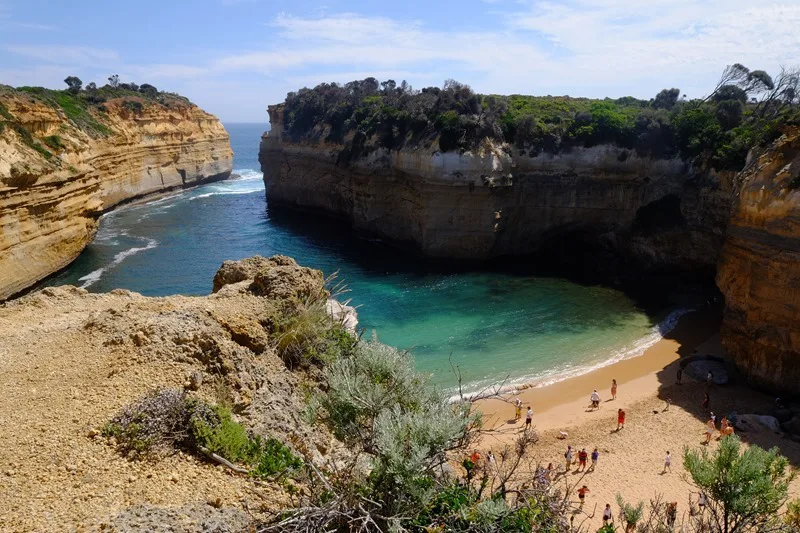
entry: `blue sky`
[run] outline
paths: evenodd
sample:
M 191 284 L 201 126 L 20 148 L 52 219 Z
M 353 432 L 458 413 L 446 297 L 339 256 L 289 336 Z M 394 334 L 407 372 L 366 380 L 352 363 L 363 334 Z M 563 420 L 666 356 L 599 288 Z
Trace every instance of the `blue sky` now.
M 138 0 L 134 2 L 63 0 L 0 0 L 0 84 L 60 87 L 68 74 L 102 84 L 110 74 L 117 73 L 125 81 L 145 82 L 183 94 L 227 122 L 266 122 L 266 105 L 282 101 L 288 91 L 326 81 L 344 82 L 369 76 L 407 80 L 415 87 L 439 85 L 447 78 L 457 79 L 482 92 L 591 96 L 652 96 L 663 87 L 678 87 L 691 97 L 707 93 L 726 64 L 737 62 L 775 74 L 781 66 L 800 66 L 800 0 L 436 0 L 369 1 L 327 0 L 323 3 L 300 0 Z

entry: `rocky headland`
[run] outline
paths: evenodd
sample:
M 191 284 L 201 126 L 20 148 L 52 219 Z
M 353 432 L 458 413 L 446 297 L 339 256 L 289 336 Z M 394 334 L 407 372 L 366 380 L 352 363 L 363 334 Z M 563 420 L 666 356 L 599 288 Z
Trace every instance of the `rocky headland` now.
M 313 295 L 325 295 L 322 272 L 302 267 L 287 257 L 257 258 L 224 264 L 214 280 L 214 293 L 205 297 L 148 298 L 122 289 L 98 295 L 71 286 L 47 288 L 0 305 L 0 385 L 4 393 L 0 399 L 0 431 L 4 440 L 0 452 L 0 498 L 6 503 L 0 511 L 0 531 L 118 530 L 227 531 L 249 530 L 247 524 L 260 513 L 289 505 L 285 488 L 277 482 L 258 482 L 191 453 L 177 452 L 155 461 L 134 461 L 121 456 L 101 430 L 114 414 L 149 391 L 161 387 L 185 390 L 189 396 L 230 405 L 236 418 L 253 434 L 274 438 L 310 458 L 335 457 L 338 444 L 323 427 L 312 427 L 302 418 L 306 396 L 316 382 L 313 369 L 290 368 L 275 349 L 279 334 L 273 324 Z M 353 323 L 352 310 L 330 303 L 337 313 L 334 320 Z
M 268 203 L 343 218 L 354 228 L 430 257 L 480 260 L 519 255 L 533 266 L 557 264 L 559 276 L 571 271 L 612 282 L 621 274 L 648 279 L 652 274 L 717 283 L 726 301 L 723 340 L 740 369 L 760 387 L 797 395 L 798 374 L 792 364 L 800 360 L 800 295 L 797 291 L 800 241 L 800 197 L 798 128 L 782 115 L 766 119 L 736 117 L 731 123 L 720 110 L 744 106 L 713 94 L 709 102 L 672 102 L 667 110 L 657 99 L 638 103 L 623 99 L 587 104 L 583 99 L 507 97 L 508 113 L 492 120 L 494 97 L 477 98 L 462 86 L 405 93 L 390 86 L 378 91 L 368 80 L 347 84 L 339 94 L 337 87 L 323 86 L 290 94 L 285 103 L 269 107 L 271 130 L 262 137 L 260 156 Z M 771 132 L 755 146 L 731 127 L 736 122 Z M 306 121 L 306 114 L 319 113 L 314 93 L 339 105 L 315 122 Z M 572 116 L 554 115 L 553 105 L 573 108 Z M 519 115 L 513 108 L 528 105 L 535 115 Z M 542 117 L 531 132 L 522 137 L 521 128 Z M 339 110 L 353 109 L 353 115 L 342 121 Z
M 147 94 L 121 90 L 101 89 L 78 96 L 65 91 L 49 91 L 41 89 L 17 90 L 0 85 L 0 301 L 18 293 L 71 263 L 92 240 L 98 228 L 100 214 L 121 203 L 150 194 L 228 178 L 232 169 L 232 153 L 227 132 L 218 119 L 181 97 L 165 93 Z

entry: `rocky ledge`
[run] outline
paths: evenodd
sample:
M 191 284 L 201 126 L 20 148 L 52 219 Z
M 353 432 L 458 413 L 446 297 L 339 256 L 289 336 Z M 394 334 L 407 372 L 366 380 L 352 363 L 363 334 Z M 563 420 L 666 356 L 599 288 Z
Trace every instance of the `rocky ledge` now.
M 275 483 L 258 483 L 189 454 L 177 453 L 155 462 L 131 461 L 121 456 L 98 431 L 119 409 L 157 387 L 187 388 L 200 398 L 231 404 L 238 420 L 257 435 L 276 438 L 315 460 L 330 456 L 340 445 L 322 428 L 311 428 L 301 417 L 309 387 L 314 387 L 314 369 L 290 370 L 274 348 L 276 337 L 270 328 L 277 314 L 306 301 L 311 294 L 325 295 L 322 273 L 299 266 L 288 257 L 226 263 L 215 280 L 216 293 L 206 297 L 148 298 L 122 289 L 98 295 L 70 286 L 47 288 L 0 305 L 0 432 L 4 440 L 0 452 L 0 500 L 7 502 L 0 511 L 0 531 L 110 530 L 147 530 L 169 526 L 171 531 L 230 530 L 211 525 L 245 523 L 263 508 L 274 509 L 286 504 L 287 494 Z M 246 277 L 228 275 L 232 271 L 249 273 Z
M 158 103 L 137 97 L 110 99 L 97 109 L 78 107 L 82 102 L 70 102 L 61 107 L 32 94 L 0 86 L 0 301 L 19 292 L 69 264 L 93 239 L 102 213 L 123 202 L 149 194 L 227 178 L 232 171 L 232 153 L 227 132 L 217 118 L 180 97 L 162 96 Z

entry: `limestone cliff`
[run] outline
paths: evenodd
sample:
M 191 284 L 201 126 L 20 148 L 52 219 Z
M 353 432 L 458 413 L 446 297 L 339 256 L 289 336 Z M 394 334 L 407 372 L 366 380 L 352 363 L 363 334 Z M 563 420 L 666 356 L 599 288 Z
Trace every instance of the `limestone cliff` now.
M 792 128 L 761 156 L 750 163 L 741 174 L 742 185 L 733 213 L 719 265 L 717 282 L 725 297 L 726 307 L 723 325 L 723 343 L 740 368 L 758 385 L 790 394 L 797 394 L 800 375 L 800 128 Z
M 682 160 L 640 157 L 633 151 L 609 145 L 573 149 L 557 154 L 541 153 L 535 155 L 486 141 L 476 152 L 443 152 L 425 148 L 394 150 L 376 149 L 363 158 L 344 162 L 343 144 L 294 142 L 284 135 L 282 106 L 270 107 L 271 131 L 263 137 L 260 154 L 268 202 L 322 212 L 348 220 L 357 229 L 377 235 L 435 257 L 479 259 L 531 253 L 575 239 L 587 241 L 651 270 L 701 271 L 712 277 L 727 222 L 732 193 L 731 175 L 709 173 L 697 174 Z
M 156 101 L 133 97 L 110 99 L 97 109 L 80 107 L 70 99 L 60 106 L 35 95 L 0 86 L 0 300 L 21 291 L 72 262 L 91 241 L 97 229 L 99 214 L 122 202 L 152 193 L 228 178 L 232 169 L 232 154 L 227 133 L 218 119 L 182 98 L 169 96 Z

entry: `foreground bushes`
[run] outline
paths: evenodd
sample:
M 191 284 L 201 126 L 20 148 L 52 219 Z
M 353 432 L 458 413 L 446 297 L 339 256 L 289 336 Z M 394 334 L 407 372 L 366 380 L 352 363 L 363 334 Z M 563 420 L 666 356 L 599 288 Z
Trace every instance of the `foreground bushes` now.
M 303 462 L 277 439 L 263 439 L 248 433 L 242 425 L 233 420 L 231 413 L 226 407 L 207 404 L 201 400 L 189 397 L 183 392 L 173 389 L 158 389 L 122 409 L 104 428 L 103 435 L 115 438 L 118 450 L 127 456 L 136 459 L 146 459 L 173 453 L 179 449 L 207 457 L 218 456 L 230 462 L 245 465 L 253 477 L 266 478 L 289 473 L 299 469 Z

